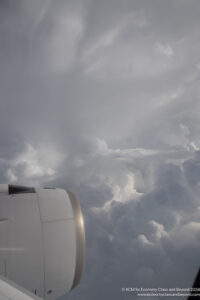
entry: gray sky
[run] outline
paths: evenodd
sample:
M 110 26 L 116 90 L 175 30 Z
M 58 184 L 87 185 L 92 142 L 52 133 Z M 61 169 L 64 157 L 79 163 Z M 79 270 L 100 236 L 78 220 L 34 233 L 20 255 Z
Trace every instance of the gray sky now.
M 1 0 L 0 5 L 0 165 L 0 181 L 32 185 L 48 185 L 72 189 L 80 199 L 85 219 L 87 248 L 86 265 L 81 285 L 63 299 L 77 300 L 88 299 L 134 299 L 135 295 L 121 292 L 121 287 L 190 287 L 199 266 L 200 236 L 200 150 L 199 94 L 200 64 L 200 3 L 196 0 L 122 0 L 73 0 L 66 1 L 56 0 Z

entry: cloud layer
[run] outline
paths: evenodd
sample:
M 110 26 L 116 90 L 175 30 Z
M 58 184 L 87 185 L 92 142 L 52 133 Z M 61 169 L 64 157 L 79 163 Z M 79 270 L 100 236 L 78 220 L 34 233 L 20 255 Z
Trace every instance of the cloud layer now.
M 17 1 L 8 0 L 0 3 L 0 89 L 1 93 L 0 126 L 1 145 L 0 150 L 0 181 L 34 185 L 52 185 L 73 190 L 79 197 L 85 218 L 87 246 L 86 267 L 81 285 L 63 299 L 133 299 L 135 295 L 121 292 L 122 287 L 159 287 L 191 286 L 199 265 L 200 231 L 200 212 L 199 195 L 200 191 L 199 92 L 200 61 L 199 26 L 200 1 L 171 0 L 167 1 L 148 0 L 134 1 L 103 0 L 63 1 Z

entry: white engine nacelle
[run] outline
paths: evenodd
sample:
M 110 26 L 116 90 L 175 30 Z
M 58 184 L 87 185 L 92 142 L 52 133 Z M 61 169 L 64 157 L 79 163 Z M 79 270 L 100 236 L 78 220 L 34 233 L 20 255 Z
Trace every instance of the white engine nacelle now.
M 0 274 L 6 277 L 37 295 L 49 300 L 54 299 L 64 294 L 76 286 L 79 282 L 83 271 L 85 252 L 85 236 L 83 219 L 79 203 L 73 193 L 61 189 L 43 188 L 32 188 L 28 187 L 2 184 L 0 187 Z

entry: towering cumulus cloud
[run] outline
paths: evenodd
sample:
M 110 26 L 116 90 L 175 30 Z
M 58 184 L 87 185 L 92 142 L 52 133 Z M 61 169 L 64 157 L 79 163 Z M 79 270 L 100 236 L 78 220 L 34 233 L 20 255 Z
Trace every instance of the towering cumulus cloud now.
M 199 90 L 200 68 L 199 52 L 200 3 L 196 0 L 170 0 L 166 1 L 148 0 L 133 1 L 103 0 L 50 1 L 34 0 L 0 1 L 0 181 L 18 184 L 55 186 L 72 189 L 79 198 L 85 219 L 86 233 L 86 266 L 83 278 L 79 287 L 63 298 L 72 300 L 89 299 L 137 299 L 135 292 L 121 292 L 122 287 L 166 288 L 181 287 L 191 287 L 199 266 L 200 236 L 200 153 Z

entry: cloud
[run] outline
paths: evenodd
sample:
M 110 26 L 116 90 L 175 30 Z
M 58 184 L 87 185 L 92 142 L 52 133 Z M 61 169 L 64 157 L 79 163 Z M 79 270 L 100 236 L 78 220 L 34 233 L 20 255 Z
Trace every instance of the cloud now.
M 173 57 L 174 53 L 172 49 L 169 45 L 162 45 L 158 43 L 155 48 L 154 44 L 155 40 L 151 37 L 142 39 L 136 36 L 132 41 L 128 40 L 121 43 L 121 39 L 119 38 L 112 47 L 109 47 L 119 33 L 118 34 L 115 27 L 113 31 L 109 32 L 94 45 L 91 51 L 95 49 L 99 48 L 89 61 L 86 66 L 85 73 L 91 76 L 96 76 L 100 80 L 137 80 L 143 78 L 155 77 L 156 78 L 170 71 L 175 67 Z
M 172 48 L 169 44 L 163 45 L 158 43 L 156 46 L 157 49 L 160 54 L 165 55 L 163 56 L 170 57 L 174 55 L 174 53 Z
M 70 294 L 72 300 L 84 293 L 90 300 L 96 294 L 93 289 L 87 289 L 88 285 L 94 285 L 100 292 L 99 297 L 121 297 L 120 288 L 124 286 L 137 286 L 152 287 L 163 286 L 168 287 L 175 286 L 191 286 L 196 272 L 199 266 L 197 260 L 199 248 L 199 222 L 197 210 L 199 188 L 196 194 L 190 184 L 185 166 L 192 163 L 199 151 L 188 149 L 181 156 L 179 151 L 146 151 L 142 149 L 111 149 L 107 146 L 103 153 L 100 151 L 88 156 L 84 156 L 84 163 L 76 169 L 68 177 L 74 177 L 70 187 L 75 190 L 81 202 L 85 217 L 87 244 L 87 255 L 85 275 L 78 291 Z M 137 193 L 137 187 L 143 187 L 143 193 Z M 135 182 L 140 184 L 135 184 L 130 174 L 130 169 L 134 175 Z M 111 292 L 108 285 L 112 282 L 113 288 Z M 88 174 L 83 177 L 80 173 Z M 118 195 L 122 195 L 122 202 Z M 189 265 L 184 261 L 191 261 Z M 89 228 L 92 223 L 94 228 Z M 115 185 L 111 181 L 111 177 Z
M 7 178 L 8 182 L 22 184 L 37 185 L 43 183 L 52 181 L 56 175 L 56 169 L 62 161 L 64 157 L 63 155 L 56 152 L 52 150 L 48 149 L 41 146 L 36 150 L 31 144 L 27 143 L 26 142 L 24 152 L 18 154 L 9 162 L 9 166 L 6 173 Z
M 80 40 L 84 30 L 83 25 L 82 16 L 75 11 L 67 9 L 58 13 L 53 21 L 54 24 L 52 32 L 49 33 L 48 39 L 43 50 L 44 52 L 44 58 L 46 58 L 46 64 L 45 66 L 48 71 L 57 72 L 67 72 L 74 62 L 76 58 L 76 54 L 78 46 L 78 43 Z
M 199 14 L 200 6 L 197 1 L 158 1 L 154 0 L 144 1 L 93 0 L 81 1 L 22 1 L 0 1 L 0 88 L 1 92 L 0 127 L 0 177 L 2 182 L 12 182 L 30 185 L 50 185 L 72 189 L 80 200 L 85 219 L 87 246 L 86 266 L 84 276 L 79 287 L 66 296 L 70 299 L 120 299 L 124 297 L 133 299 L 133 294 L 122 295 L 121 287 L 132 286 L 191 286 L 199 264 L 199 182 L 200 178 L 199 163 L 200 157 L 199 126 Z

